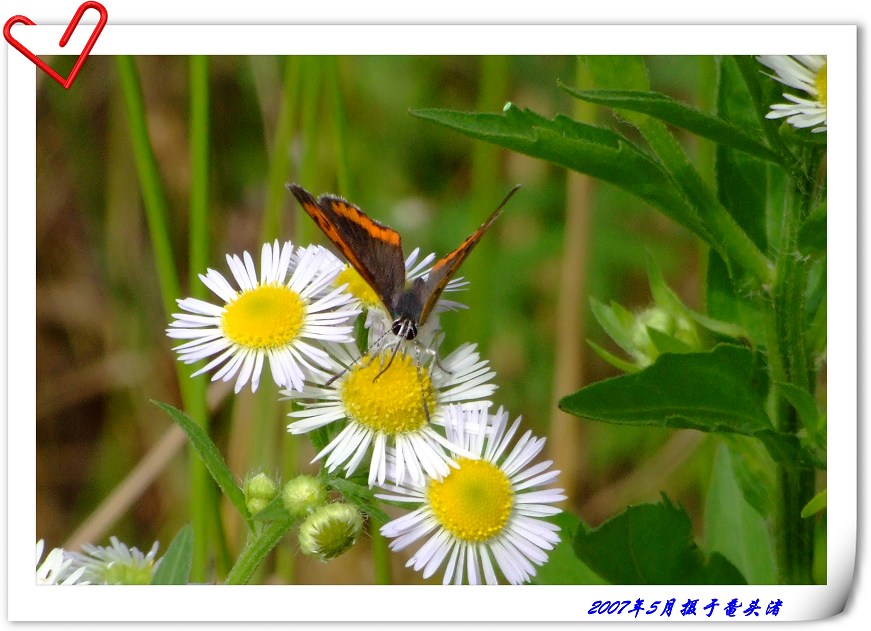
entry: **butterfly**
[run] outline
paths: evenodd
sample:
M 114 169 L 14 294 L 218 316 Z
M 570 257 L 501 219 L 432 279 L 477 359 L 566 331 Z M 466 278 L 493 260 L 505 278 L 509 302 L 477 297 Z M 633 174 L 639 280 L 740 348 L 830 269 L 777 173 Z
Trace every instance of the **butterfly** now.
M 416 278 L 410 285 L 406 280 L 405 260 L 399 232 L 369 217 L 358 207 L 338 196 L 326 194 L 317 198 L 297 184 L 286 184 L 288 188 L 330 241 L 340 250 L 350 264 L 373 290 L 393 320 L 391 330 L 399 339 L 413 340 L 417 337 L 419 329 L 427 320 L 440 296 L 467 256 L 498 217 L 506 203 L 521 186 L 516 184 L 484 223 L 470 235 L 454 250 L 437 261 L 426 276 Z

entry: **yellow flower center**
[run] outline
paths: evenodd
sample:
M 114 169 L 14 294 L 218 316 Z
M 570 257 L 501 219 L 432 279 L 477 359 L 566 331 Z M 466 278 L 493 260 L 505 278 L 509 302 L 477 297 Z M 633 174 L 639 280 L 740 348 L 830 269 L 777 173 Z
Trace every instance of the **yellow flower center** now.
M 815 86 L 818 92 L 818 99 L 822 105 L 827 106 L 827 63 L 826 61 L 817 73 L 815 80 Z
M 337 287 L 347 283 L 347 291 L 359 300 L 365 308 L 369 309 L 382 307 L 382 303 L 375 292 L 371 287 L 354 268 L 350 266 L 346 266 L 344 270 L 338 274 L 334 282 Z
M 466 542 L 484 542 L 499 534 L 506 525 L 513 507 L 514 493 L 507 475 L 490 461 L 456 458 L 459 469 L 452 469 L 448 475 L 440 481 L 431 481 L 427 490 L 428 501 L 438 522 L 454 536 Z
M 251 290 L 242 291 L 234 302 L 228 304 L 221 319 L 221 328 L 227 338 L 239 345 L 251 349 L 269 349 L 285 346 L 294 340 L 301 330 L 305 314 L 305 305 L 298 294 L 285 285 L 263 285 Z
M 417 431 L 427 424 L 427 411 L 432 415 L 436 402 L 435 393 L 427 370 L 418 368 L 407 354 L 400 353 L 395 356 L 390 367 L 379 376 L 385 363 L 390 361 L 389 350 L 374 358 L 365 355 L 351 371 L 341 386 L 341 397 L 349 416 L 359 423 L 373 430 L 393 435 Z

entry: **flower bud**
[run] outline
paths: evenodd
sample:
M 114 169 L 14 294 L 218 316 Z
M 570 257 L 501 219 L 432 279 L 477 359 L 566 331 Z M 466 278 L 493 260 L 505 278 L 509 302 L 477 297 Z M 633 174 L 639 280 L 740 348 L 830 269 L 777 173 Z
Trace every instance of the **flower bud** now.
M 301 551 L 307 555 L 316 557 L 323 561 L 327 561 L 341 555 L 349 549 L 356 541 L 363 528 L 363 519 L 359 510 L 347 503 L 334 503 L 320 506 L 311 513 L 300 526 L 298 537 Z
M 249 477 L 244 483 L 243 488 L 245 503 L 251 515 L 255 515 L 266 507 L 273 498 L 277 495 L 278 491 L 276 483 L 267 475 L 262 472 L 252 477 Z
M 282 491 L 282 499 L 285 507 L 290 514 L 295 517 L 303 517 L 327 501 L 327 488 L 321 479 L 307 475 L 301 475 L 287 482 Z

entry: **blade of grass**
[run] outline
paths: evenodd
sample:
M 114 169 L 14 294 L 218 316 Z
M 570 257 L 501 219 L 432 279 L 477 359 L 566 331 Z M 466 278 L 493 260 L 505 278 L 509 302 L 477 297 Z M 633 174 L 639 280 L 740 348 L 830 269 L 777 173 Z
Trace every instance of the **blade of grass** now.
M 476 340 L 482 350 L 486 351 L 491 318 L 489 312 L 498 301 L 492 289 L 491 275 L 493 270 L 492 259 L 495 248 L 495 237 L 491 235 L 477 243 L 475 254 L 466 261 L 460 273 L 470 284 L 470 291 L 464 292 L 462 301 L 469 307 L 463 314 L 463 339 Z M 470 192 L 464 234 L 469 234 L 479 227 L 483 220 L 496 206 L 506 191 L 500 191 L 500 172 L 503 150 L 494 144 L 476 141 L 472 146 L 471 175 Z M 499 111 L 508 98 L 510 81 L 510 66 L 508 57 L 487 55 L 480 58 L 479 92 L 476 105 L 476 111 Z M 459 340 L 451 339 L 452 343 L 456 344 Z M 442 251 L 439 256 L 447 253 Z
M 189 62 L 190 102 L 190 150 L 191 172 L 189 222 L 189 253 L 188 276 L 189 291 L 193 297 L 205 299 L 207 295 L 206 287 L 199 281 L 198 275 L 208 267 L 210 247 L 209 187 L 210 119 L 209 84 L 209 62 L 207 56 L 192 56 Z M 202 463 L 192 457 L 190 461 L 190 485 L 192 512 L 200 516 L 211 529 L 209 538 L 201 544 L 194 540 L 194 555 L 193 580 L 206 580 L 204 571 L 209 541 L 215 541 L 217 554 L 217 568 L 223 576 L 230 568 L 230 556 L 214 488 L 209 482 L 208 473 Z M 202 419 L 202 426 L 208 429 L 209 421 L 206 397 L 207 380 L 203 379 L 193 379 L 190 385 L 193 394 L 191 403 L 187 407 L 192 418 Z
M 294 124 L 299 106 L 299 99 L 301 88 L 301 59 L 296 56 L 286 58 L 283 78 L 282 97 L 270 155 L 266 203 L 261 231 L 262 242 L 269 242 L 276 238 L 281 238 L 283 209 L 287 207 L 288 196 L 284 185 L 288 181 L 291 171 L 291 147 L 295 130 Z
M 341 78 L 339 64 L 339 58 L 332 56 L 325 60 L 326 72 L 332 117 L 335 152 L 336 178 L 338 183 L 338 190 L 344 196 L 350 199 L 357 198 L 351 187 L 350 171 L 347 147 L 347 123 L 345 111 L 345 105 L 341 87 Z
M 175 300 L 181 295 L 169 234 L 168 208 L 156 160 L 152 149 L 148 132 L 144 101 L 134 60 L 128 56 L 119 56 L 116 60 L 120 86 L 125 106 L 133 151 L 155 262 L 165 315 L 169 319 L 176 306 Z M 205 576 L 207 551 L 209 546 L 209 511 L 202 502 L 191 505 L 191 522 L 195 536 L 194 562 L 192 580 L 201 580 Z M 176 362 L 177 376 L 184 408 L 190 411 L 194 420 L 203 428 L 206 424 L 204 397 L 197 391 L 197 384 L 189 378 L 193 368 Z M 207 478 L 192 473 L 192 481 L 199 485 L 196 496 L 207 502 L 215 502 L 208 488 Z

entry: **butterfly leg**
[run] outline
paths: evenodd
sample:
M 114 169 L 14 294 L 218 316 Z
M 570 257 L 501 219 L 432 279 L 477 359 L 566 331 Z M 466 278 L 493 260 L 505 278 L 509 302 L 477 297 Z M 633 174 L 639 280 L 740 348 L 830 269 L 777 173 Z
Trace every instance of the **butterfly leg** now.
M 383 360 L 383 355 L 379 354 L 382 360 L 382 365 L 381 369 L 378 373 L 373 379 L 373 383 L 375 381 L 390 368 L 400 347 L 403 338 L 399 337 L 398 336 L 396 344 L 394 344 L 392 352 L 389 359 L 385 366 Z
M 426 393 L 424 389 L 424 384 L 422 376 L 422 367 L 418 356 L 417 367 L 417 371 L 418 381 L 421 387 L 421 397 L 423 408 L 425 414 L 426 422 L 429 423 L 431 419 L 429 408 L 426 397 Z
M 422 347 L 424 353 L 430 357 L 430 364 L 433 364 L 438 367 L 441 371 L 447 375 L 453 374 L 453 372 L 447 368 L 441 363 L 439 354 L 437 348 L 439 347 L 445 336 L 444 332 L 442 330 L 438 330 L 433 336 L 431 346 L 427 346 L 421 343 L 416 343 L 416 348 L 418 349 L 418 353 Z

